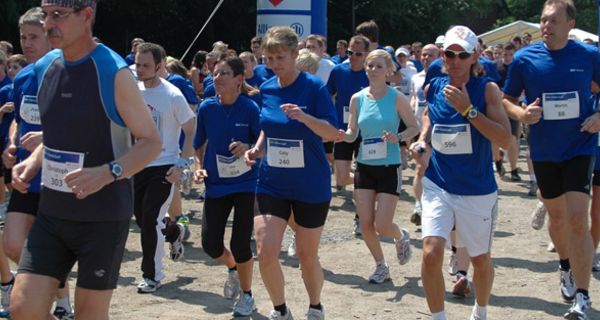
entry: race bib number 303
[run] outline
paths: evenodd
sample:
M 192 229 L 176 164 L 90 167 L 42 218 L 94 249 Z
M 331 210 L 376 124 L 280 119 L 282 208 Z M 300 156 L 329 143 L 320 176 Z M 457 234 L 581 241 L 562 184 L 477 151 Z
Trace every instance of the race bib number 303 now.
M 443 154 L 453 155 L 464 154 L 472 154 L 471 128 L 469 124 L 445 125 L 436 124 L 433 128 L 432 133 L 432 145 L 435 150 Z
M 291 140 L 283 139 L 267 138 L 267 143 L 268 147 L 267 152 L 268 166 L 282 168 L 302 168 L 306 165 L 304 163 L 303 140 Z
M 81 153 L 57 150 L 46 147 L 44 147 L 44 153 L 42 165 L 42 185 L 53 190 L 63 192 L 72 193 L 72 190 L 67 185 L 64 179 L 66 174 L 77 169 L 83 168 L 84 160 L 84 154 Z

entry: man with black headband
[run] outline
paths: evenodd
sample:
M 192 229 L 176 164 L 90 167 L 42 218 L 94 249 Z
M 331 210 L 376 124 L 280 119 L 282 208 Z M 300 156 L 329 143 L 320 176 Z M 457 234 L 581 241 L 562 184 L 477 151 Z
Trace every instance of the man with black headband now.
M 103 45 L 95 43 L 92 38 L 92 27 L 95 15 L 96 0 L 41 0 L 44 26 L 53 50 L 36 62 L 34 69 L 39 84 L 38 101 L 44 138 L 43 145 L 35 149 L 30 157 L 13 168 L 13 185 L 18 190 L 25 193 L 30 180 L 38 171 L 42 172 L 42 185 L 38 215 L 24 247 L 10 306 L 12 319 L 41 319 L 47 317 L 57 289 L 67 281 L 67 276 L 74 263 L 78 263 L 75 297 L 76 317 L 80 319 L 107 319 L 112 292 L 116 287 L 133 207 L 132 185 L 128 178 L 140 170 L 159 154 L 161 141 L 157 130 L 140 94 L 135 81 L 122 57 Z M 136 144 L 131 148 L 131 133 L 136 138 Z

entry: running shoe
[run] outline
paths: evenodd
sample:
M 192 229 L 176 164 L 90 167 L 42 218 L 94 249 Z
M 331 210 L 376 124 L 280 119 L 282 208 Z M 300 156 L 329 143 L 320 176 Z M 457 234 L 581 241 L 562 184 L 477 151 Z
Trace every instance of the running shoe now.
M 7 318 L 9 315 L 10 293 L 11 294 L 13 286 L 13 284 L 9 284 L 4 286 L 0 286 L 0 317 Z
M 409 262 L 412 254 L 410 244 L 410 235 L 407 229 L 401 229 L 401 233 L 402 237 L 398 239 L 394 239 L 396 248 L 397 258 L 400 264 L 403 265 Z
M 583 293 L 578 292 L 575 296 L 573 304 L 569 309 L 564 315 L 564 318 L 570 320 L 585 320 L 589 319 L 586 314 L 587 309 L 591 307 L 591 303 L 590 299 L 582 294 Z
M 539 201 L 538 202 L 536 206 L 532 212 L 531 219 L 531 224 L 532 228 L 536 230 L 540 230 L 544 225 L 546 216 L 547 214 L 547 210 L 543 203 Z
M 419 205 L 419 207 L 415 206 L 415 207 L 413 210 L 413 212 L 409 221 L 417 226 L 420 226 L 421 224 L 421 219 L 422 209 Z
M 596 254 L 595 253 L 592 267 L 592 272 L 600 272 L 600 255 Z
M 185 231 L 185 226 L 181 223 L 177 222 L 176 224 L 179 229 L 180 232 L 176 240 L 172 243 L 170 243 L 170 257 L 173 261 L 177 261 L 182 259 L 184 255 L 184 247 L 182 242 Z
M 182 241 L 188 241 L 191 235 L 189 227 L 190 223 L 190 221 L 187 215 L 183 214 L 182 214 L 177 217 L 176 222 L 182 224 L 184 227 L 185 232 L 184 232 Z
M 355 236 L 360 236 L 362 235 L 361 226 L 360 228 L 360 223 L 359 219 L 354 218 L 354 228 L 353 232 Z
M 152 293 L 156 291 L 161 286 L 160 281 L 156 281 L 152 279 L 144 277 L 142 282 L 139 283 L 137 287 L 138 291 L 137 292 L 141 294 L 148 293 Z
M 476 315 L 472 313 L 470 317 L 470 320 L 487 320 L 487 318 L 484 318 Z
M 306 313 L 307 319 L 308 320 L 324 320 L 325 318 L 324 313 L 324 309 L 320 310 L 312 308 L 309 308 L 307 314 Z
M 7 209 L 7 204 L 5 203 L 1 204 L 0 205 L 0 220 L 4 221 L 6 217 Z
M 450 257 L 448 267 L 448 273 L 452 276 L 456 275 L 458 271 L 458 260 L 456 252 L 452 251 L 450 251 Z
M 496 171 L 500 177 L 504 177 L 504 176 L 506 173 L 506 171 L 503 165 L 503 161 L 501 160 L 497 160 L 499 161 L 495 161 Z
M 576 292 L 576 285 L 573 277 L 572 270 L 565 271 L 560 269 L 560 288 L 561 294 L 564 300 L 568 302 L 572 301 L 574 299 Z
M 293 259 L 297 259 L 296 242 L 295 236 L 293 234 L 292 239 L 287 251 L 288 258 Z
M 232 300 L 236 298 L 240 293 L 240 284 L 239 277 L 237 271 L 233 270 L 232 271 L 228 271 L 227 278 L 224 285 L 224 295 L 226 299 Z
M 453 287 L 452 293 L 455 297 L 459 297 L 463 298 L 470 294 L 471 291 L 470 284 L 466 276 L 465 276 L 461 274 L 457 276 L 456 281 Z
M 253 312 L 257 310 L 254 298 L 249 294 L 245 293 L 240 295 L 238 299 L 234 304 L 233 315 L 234 317 L 238 317 L 251 316 Z
M 547 248 L 547 251 L 553 253 L 557 252 L 556 251 L 556 249 L 552 241 L 549 241 Z
M 65 309 L 65 308 L 58 306 L 54 309 L 53 316 L 57 318 L 59 320 L 74 320 L 75 317 L 73 312 L 70 312 Z
M 520 182 L 522 180 L 518 172 L 518 168 L 510 171 L 510 176 L 509 180 L 513 182 Z
M 288 307 L 285 315 L 281 315 L 280 311 L 272 310 L 269 319 L 272 320 L 293 320 L 293 317 L 290 309 Z
M 369 283 L 376 284 L 380 284 L 391 279 L 389 271 L 389 267 L 387 264 L 383 263 L 382 264 L 378 264 L 375 271 L 369 278 Z
M 538 190 L 537 182 L 533 181 L 530 181 L 529 191 L 528 192 L 528 196 L 535 197 L 537 194 L 537 188 Z

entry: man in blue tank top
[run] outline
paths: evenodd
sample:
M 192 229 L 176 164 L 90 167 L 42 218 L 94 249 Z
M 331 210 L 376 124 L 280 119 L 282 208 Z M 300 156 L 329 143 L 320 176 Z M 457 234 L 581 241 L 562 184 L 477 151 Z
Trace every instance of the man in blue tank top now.
M 24 247 L 11 303 L 11 316 L 17 319 L 46 319 L 57 289 L 64 284 L 73 265 L 78 262 L 76 298 L 78 319 L 107 319 L 112 293 L 116 286 L 133 208 L 132 183 L 128 178 L 140 170 L 160 153 L 160 138 L 134 80 L 123 59 L 110 49 L 93 41 L 92 33 L 96 4 L 96 0 L 42 0 L 44 27 L 52 46 L 59 49 L 50 52 L 35 63 L 34 70 L 39 85 L 38 100 L 44 141 L 28 158 L 13 168 L 13 186 L 20 192 L 26 193 L 30 180 L 41 170 L 42 185 L 38 214 Z M 136 138 L 136 145 L 131 148 L 131 134 Z
M 504 88 L 504 105 L 511 118 L 530 124 L 529 144 L 531 157 L 542 201 L 548 210 L 550 221 L 549 232 L 560 259 L 560 290 L 564 299 L 574 303 L 565 315 L 565 319 L 586 319 L 586 311 L 591 303 L 588 294 L 593 255 L 592 242 L 587 223 L 591 182 L 597 136 L 600 126 L 600 115 L 594 111 L 590 100 L 592 80 L 600 84 L 600 56 L 594 48 L 568 39 L 568 34 L 575 24 L 575 7 L 571 0 L 549 0 L 544 3 L 540 23 L 543 41 L 519 50 L 510 66 Z M 523 90 L 529 105 L 522 109 L 518 104 L 518 98 Z

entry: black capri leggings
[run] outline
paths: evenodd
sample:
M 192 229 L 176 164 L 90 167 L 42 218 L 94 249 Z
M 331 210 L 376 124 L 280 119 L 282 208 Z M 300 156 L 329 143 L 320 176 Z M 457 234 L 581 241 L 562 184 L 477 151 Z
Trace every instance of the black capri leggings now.
M 255 193 L 236 193 L 217 198 L 206 198 L 204 204 L 204 211 L 202 227 L 202 245 L 205 252 L 211 257 L 215 259 L 223 255 L 224 249 L 224 237 L 225 229 L 230 212 L 234 207 L 234 217 L 231 237 L 230 242 L 230 249 L 236 263 L 243 263 L 249 261 L 253 256 L 250 245 L 253 226 Z

